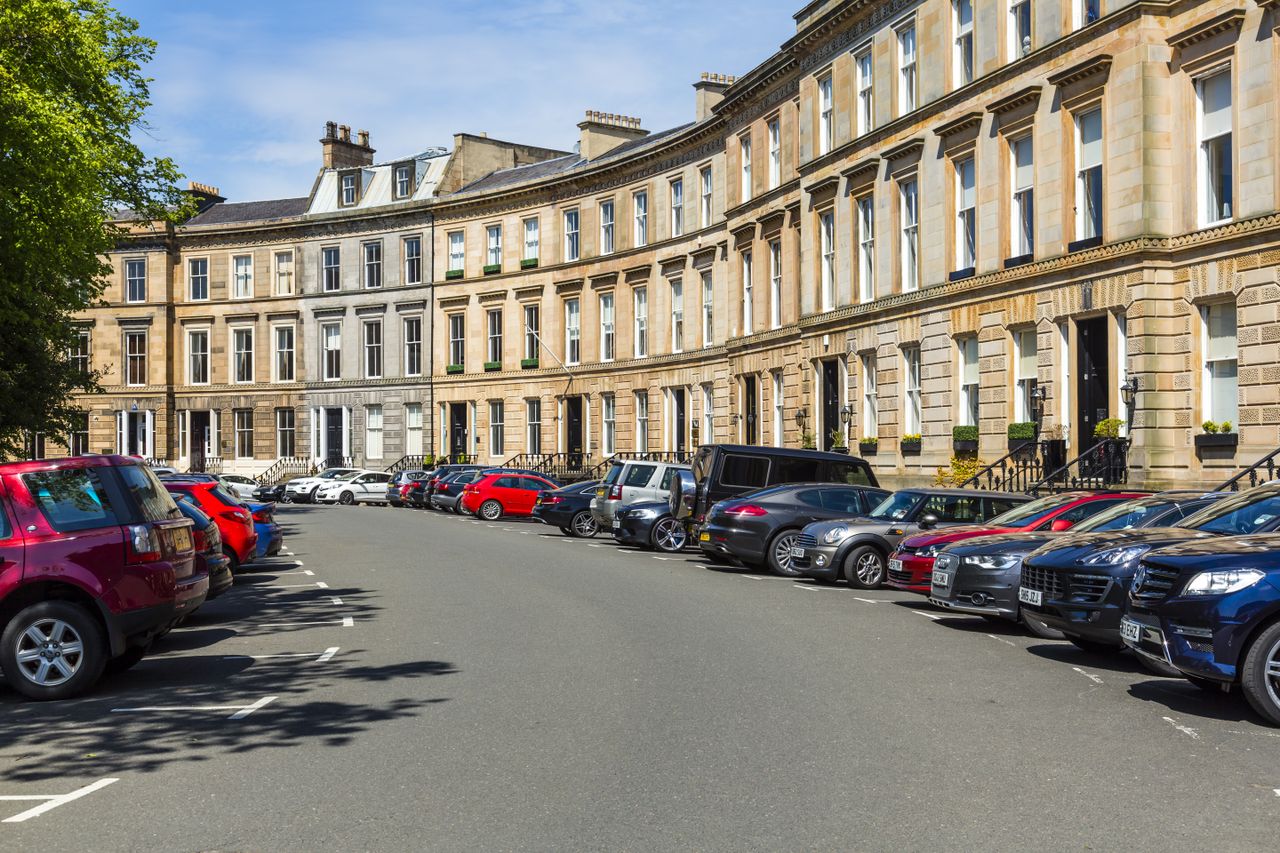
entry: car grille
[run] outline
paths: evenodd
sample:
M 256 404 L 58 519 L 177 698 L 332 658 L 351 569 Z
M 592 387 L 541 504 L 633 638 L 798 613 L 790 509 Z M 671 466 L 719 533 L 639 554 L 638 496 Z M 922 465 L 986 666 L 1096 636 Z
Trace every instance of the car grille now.
M 1094 575 L 1076 574 L 1069 577 L 1069 600 L 1078 603 L 1098 603 L 1103 599 L 1112 579 L 1105 575 Z
M 798 534 L 794 541 L 794 546 L 804 548 L 817 546 L 817 540 L 814 536 L 806 534 Z
M 892 569 L 888 571 L 888 578 L 891 582 L 902 583 L 913 583 L 913 574 L 909 571 L 896 571 Z
M 1167 597 L 1172 591 L 1178 575 L 1175 571 L 1143 563 L 1139 571 L 1139 579 L 1132 590 L 1131 597 L 1134 601 L 1147 603 L 1160 601 Z
M 1021 585 L 1029 589 L 1038 590 L 1045 594 L 1045 599 L 1061 599 L 1064 592 L 1061 576 L 1057 572 L 1046 569 L 1032 567 L 1024 564 L 1022 570 Z
M 1051 569 L 1030 567 L 1024 564 L 1022 568 L 1021 585 L 1028 588 L 1041 591 L 1047 600 L 1055 600 L 1086 604 L 1095 604 L 1103 600 L 1112 580 L 1109 575 L 1073 574 L 1058 572 Z

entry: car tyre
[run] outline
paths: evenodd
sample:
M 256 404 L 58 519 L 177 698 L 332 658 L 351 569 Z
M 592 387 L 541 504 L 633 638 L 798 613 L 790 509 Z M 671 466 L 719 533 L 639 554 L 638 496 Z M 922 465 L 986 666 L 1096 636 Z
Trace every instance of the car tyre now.
M 499 519 L 502 515 L 502 506 L 498 501 L 490 499 L 483 502 L 479 508 L 479 516 L 487 521 L 494 521 Z
M 1064 634 L 1052 628 L 1034 616 L 1024 611 L 1020 611 L 1019 620 L 1029 633 L 1038 638 L 1052 640 L 1062 640 L 1066 639 Z
M 311 503 L 317 503 L 317 496 L 320 486 L 316 485 L 310 492 L 307 499 Z
M 228 558 L 230 563 L 229 568 L 233 575 L 238 573 L 240 570 L 240 562 L 235 552 L 229 546 L 224 546 L 223 552 Z
M 29 698 L 39 700 L 62 700 L 87 691 L 101 677 L 108 655 L 106 638 L 98 620 L 85 608 L 69 601 L 49 600 L 30 605 L 11 618 L 0 639 L 0 666 L 10 687 Z M 44 646 L 35 644 L 34 635 L 43 636 L 47 642 L 54 643 L 59 656 L 51 662 L 36 655 Z
M 1066 639 L 1079 649 L 1089 653 L 1101 655 L 1112 655 L 1118 653 L 1123 649 L 1123 645 L 1118 645 L 1106 643 L 1075 636 L 1067 635 Z
M 343 505 L 352 505 L 355 501 L 354 494 L 349 491 L 342 491 L 338 497 L 337 502 Z
M 887 572 L 885 556 L 873 546 L 865 545 L 853 549 L 844 562 L 845 576 L 851 587 L 862 589 L 876 589 L 882 586 Z
M 1241 685 L 1246 698 L 1254 710 L 1274 725 L 1280 725 L 1280 675 L 1272 674 L 1280 670 L 1280 621 L 1271 625 L 1255 638 L 1245 655 L 1241 676 Z
M 566 532 L 577 538 L 594 538 L 599 532 L 599 525 L 590 511 L 582 510 L 574 515 Z
M 653 548 L 664 553 L 678 553 L 684 550 L 687 543 L 687 534 L 682 523 L 673 517 L 668 515 L 657 520 L 653 526 L 650 536 L 650 543 Z
M 788 577 L 800 577 L 803 573 L 792 567 L 790 550 L 800 532 L 794 529 L 780 532 L 769 543 L 766 550 L 767 567 L 776 574 Z

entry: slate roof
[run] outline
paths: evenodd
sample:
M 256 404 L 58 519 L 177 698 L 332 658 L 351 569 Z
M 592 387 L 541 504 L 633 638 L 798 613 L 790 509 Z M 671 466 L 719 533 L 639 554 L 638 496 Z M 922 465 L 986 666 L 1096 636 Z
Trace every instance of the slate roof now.
M 214 225 L 245 222 L 273 220 L 299 216 L 307 212 L 309 197 L 233 203 L 219 203 L 184 223 L 189 226 Z

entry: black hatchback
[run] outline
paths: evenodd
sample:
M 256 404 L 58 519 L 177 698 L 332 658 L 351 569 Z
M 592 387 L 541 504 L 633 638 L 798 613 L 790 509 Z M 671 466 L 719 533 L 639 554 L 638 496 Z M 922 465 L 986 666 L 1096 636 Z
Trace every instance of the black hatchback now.
M 699 547 L 712 562 L 722 562 L 725 558 L 748 567 L 766 568 L 784 576 L 801 574 L 791 566 L 792 550 L 802 527 L 816 521 L 863 516 L 890 494 L 887 490 L 869 486 L 847 486 L 828 483 L 804 483 L 776 486 L 745 494 L 713 505 L 699 534 Z
M 533 518 L 543 523 L 555 526 L 567 535 L 585 538 L 594 537 L 599 531 L 599 525 L 589 509 L 600 481 L 588 481 L 571 484 L 558 489 L 541 492 L 537 498 L 532 513 Z

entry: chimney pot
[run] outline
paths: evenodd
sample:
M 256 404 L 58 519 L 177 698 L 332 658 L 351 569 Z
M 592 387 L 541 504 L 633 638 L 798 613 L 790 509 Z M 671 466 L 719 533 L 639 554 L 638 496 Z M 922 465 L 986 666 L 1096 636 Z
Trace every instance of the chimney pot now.
M 339 125 L 339 138 L 345 142 L 350 142 L 350 127 L 347 125 Z
M 325 124 L 325 138 L 332 139 L 336 137 L 337 126 L 335 121 L 327 121 Z
M 358 131 L 358 142 L 361 147 L 368 148 L 370 144 L 369 131 L 363 129 Z

